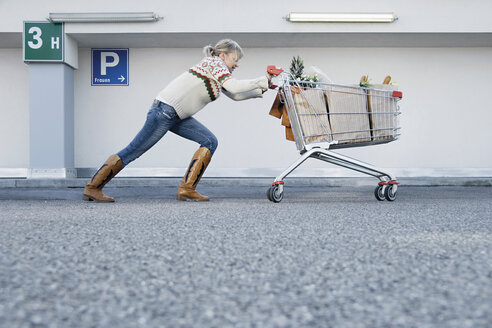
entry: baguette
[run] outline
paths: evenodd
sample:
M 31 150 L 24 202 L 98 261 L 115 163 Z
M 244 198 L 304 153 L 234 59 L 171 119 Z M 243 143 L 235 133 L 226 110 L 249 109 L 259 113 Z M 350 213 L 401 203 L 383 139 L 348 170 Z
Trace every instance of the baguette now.
M 359 86 L 362 87 L 368 87 L 369 85 L 368 76 L 364 75 L 363 75 L 360 80 Z
M 390 84 L 391 80 L 391 76 L 387 75 L 389 76 L 386 76 L 383 82 L 383 84 Z

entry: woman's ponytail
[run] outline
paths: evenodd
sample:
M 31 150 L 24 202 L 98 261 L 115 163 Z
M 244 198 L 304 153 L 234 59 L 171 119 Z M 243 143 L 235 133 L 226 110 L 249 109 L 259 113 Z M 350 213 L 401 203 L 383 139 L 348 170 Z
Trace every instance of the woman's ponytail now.
M 206 57 L 212 57 L 216 55 L 215 52 L 215 48 L 210 45 L 208 45 L 203 48 L 203 52 Z

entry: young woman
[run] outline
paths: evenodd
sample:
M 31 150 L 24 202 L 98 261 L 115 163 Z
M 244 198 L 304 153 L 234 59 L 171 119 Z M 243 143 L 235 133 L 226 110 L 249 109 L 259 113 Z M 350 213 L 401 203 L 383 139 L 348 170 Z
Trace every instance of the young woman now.
M 205 57 L 198 63 L 172 81 L 157 96 L 148 112 L 146 121 L 142 129 L 128 146 L 116 154 L 111 155 L 96 173 L 84 189 L 83 200 L 103 202 L 114 202 L 114 198 L 105 195 L 101 189 L 119 172 L 130 163 L 139 157 L 154 145 L 169 131 L 188 139 L 197 142 L 200 146 L 194 155 L 178 189 L 177 200 L 209 201 L 208 197 L 200 194 L 195 189 L 209 163 L 218 143 L 216 137 L 207 128 L 192 117 L 196 113 L 209 103 L 217 99 L 222 92 L 234 100 L 241 100 L 259 97 L 268 89 L 270 79 L 269 75 L 249 80 L 235 80 L 231 75 L 243 55 L 242 49 L 235 41 L 227 39 L 220 41 L 213 47 L 209 45 L 203 48 Z

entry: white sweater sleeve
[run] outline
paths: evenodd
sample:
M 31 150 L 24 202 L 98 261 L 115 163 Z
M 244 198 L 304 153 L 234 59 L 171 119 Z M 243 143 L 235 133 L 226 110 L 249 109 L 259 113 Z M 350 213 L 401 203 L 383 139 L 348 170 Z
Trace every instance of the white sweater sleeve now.
M 262 98 L 263 94 L 262 90 L 258 88 L 248 91 L 234 94 L 223 88 L 222 91 L 226 96 L 236 101 L 239 101 L 252 98 Z
M 226 89 L 230 93 L 234 94 L 241 93 L 249 91 L 256 89 L 268 89 L 268 80 L 266 76 L 261 77 L 256 79 L 246 80 L 239 80 L 232 78 L 226 79 L 222 85 L 224 89 Z

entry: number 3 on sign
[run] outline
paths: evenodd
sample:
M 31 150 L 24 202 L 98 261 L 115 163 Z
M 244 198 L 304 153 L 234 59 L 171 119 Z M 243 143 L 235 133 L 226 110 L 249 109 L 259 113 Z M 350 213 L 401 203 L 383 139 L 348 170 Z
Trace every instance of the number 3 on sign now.
M 33 26 L 28 31 L 29 34 L 33 34 L 33 39 L 35 42 L 32 41 L 28 41 L 28 46 L 33 49 L 38 49 L 41 47 L 42 47 L 43 42 L 41 38 L 42 31 L 41 30 L 39 27 Z

